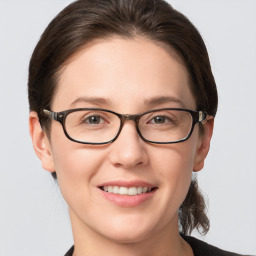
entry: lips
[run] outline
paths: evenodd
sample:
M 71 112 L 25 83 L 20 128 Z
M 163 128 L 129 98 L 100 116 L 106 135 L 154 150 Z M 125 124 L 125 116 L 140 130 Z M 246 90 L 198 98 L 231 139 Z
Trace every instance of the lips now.
M 98 187 L 102 192 L 104 198 L 119 206 L 124 207 L 132 207 L 137 206 L 141 204 L 151 198 L 155 193 L 157 189 L 157 187 L 153 185 L 146 182 L 138 181 L 129 182 L 125 181 L 117 181 L 113 182 L 108 182 L 103 184 Z

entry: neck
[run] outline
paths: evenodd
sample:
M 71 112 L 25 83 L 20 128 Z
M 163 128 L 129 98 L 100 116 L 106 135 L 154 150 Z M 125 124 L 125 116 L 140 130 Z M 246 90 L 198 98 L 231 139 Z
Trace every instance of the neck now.
M 111 239 L 107 237 L 96 232 L 71 215 L 75 214 L 70 212 L 71 221 L 75 248 L 73 256 L 81 256 L 91 255 L 100 256 L 104 255 L 109 256 L 109 255 L 114 256 L 132 256 L 166 256 L 170 255 L 185 256 L 194 256 L 191 247 L 180 237 L 178 229 L 178 219 L 176 216 L 176 226 L 171 223 L 167 227 L 157 232 L 151 232 L 150 236 L 144 237 L 140 239 L 133 241 L 118 241 L 115 239 Z

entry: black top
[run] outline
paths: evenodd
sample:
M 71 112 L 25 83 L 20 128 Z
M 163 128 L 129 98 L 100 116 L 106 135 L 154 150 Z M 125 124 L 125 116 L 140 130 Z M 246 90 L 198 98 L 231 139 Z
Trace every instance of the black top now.
M 194 255 L 195 256 L 239 256 L 241 254 L 238 254 L 222 250 L 214 246 L 210 245 L 207 243 L 197 239 L 193 237 L 187 236 L 182 235 L 183 239 L 190 245 L 193 251 Z
M 194 255 L 195 256 L 240 256 L 242 255 L 230 252 L 225 251 L 213 246 L 208 244 L 209 243 L 204 242 L 193 237 L 187 236 L 182 235 L 183 239 L 190 245 L 193 251 Z M 72 256 L 74 250 L 74 246 L 72 246 L 69 251 L 64 255 L 66 256 Z

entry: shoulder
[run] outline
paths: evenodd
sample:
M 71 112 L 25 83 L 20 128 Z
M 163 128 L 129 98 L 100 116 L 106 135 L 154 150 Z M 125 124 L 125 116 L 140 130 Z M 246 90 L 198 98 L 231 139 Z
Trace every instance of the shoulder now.
M 195 256 L 206 256 L 204 255 L 211 256 L 240 256 L 242 255 L 238 254 L 222 250 L 205 242 L 202 241 L 190 236 L 186 236 L 182 234 L 181 233 L 182 238 L 190 245 L 193 251 L 194 255 Z

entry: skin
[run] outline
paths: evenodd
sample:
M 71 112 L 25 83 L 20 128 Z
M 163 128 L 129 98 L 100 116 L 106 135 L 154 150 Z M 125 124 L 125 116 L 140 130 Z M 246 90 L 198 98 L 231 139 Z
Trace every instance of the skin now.
M 30 112 L 30 131 L 35 151 L 42 163 L 43 168 L 50 172 L 57 172 L 59 187 L 69 207 L 75 246 L 74 256 L 85 255 L 121 255 L 125 256 L 132 255 L 140 256 L 193 255 L 192 248 L 179 236 L 177 212 L 187 193 L 191 180 L 192 171 L 200 171 L 203 167 L 205 158 L 208 153 L 213 126 L 213 120 L 204 124 L 204 135 L 200 135 L 198 125 L 196 125 L 192 135 L 187 141 L 175 144 L 159 145 L 146 143 L 138 135 L 133 121 L 126 122 L 119 137 L 114 143 L 100 146 L 82 145 L 68 140 L 64 134 L 60 123 L 52 121 L 50 139 L 46 135 L 39 124 L 36 112 Z M 113 37 L 92 43 L 74 55 L 66 64 L 62 70 L 56 93 L 52 105 L 52 110 L 57 112 L 72 108 L 87 107 L 96 107 L 103 108 L 126 114 L 134 114 L 157 108 L 172 107 L 185 108 L 195 110 L 196 103 L 190 89 L 190 82 L 189 75 L 181 58 L 170 48 L 162 44 L 140 37 L 129 39 Z M 150 199 L 145 202 L 134 207 L 121 207 L 105 199 L 98 186 L 103 183 L 117 180 L 127 181 L 140 180 L 154 184 L 158 189 Z M 148 103 L 152 98 L 167 96 L 178 99 L 175 101 Z M 71 104 L 77 99 L 84 96 L 105 99 L 100 101 L 88 102 L 81 101 Z

